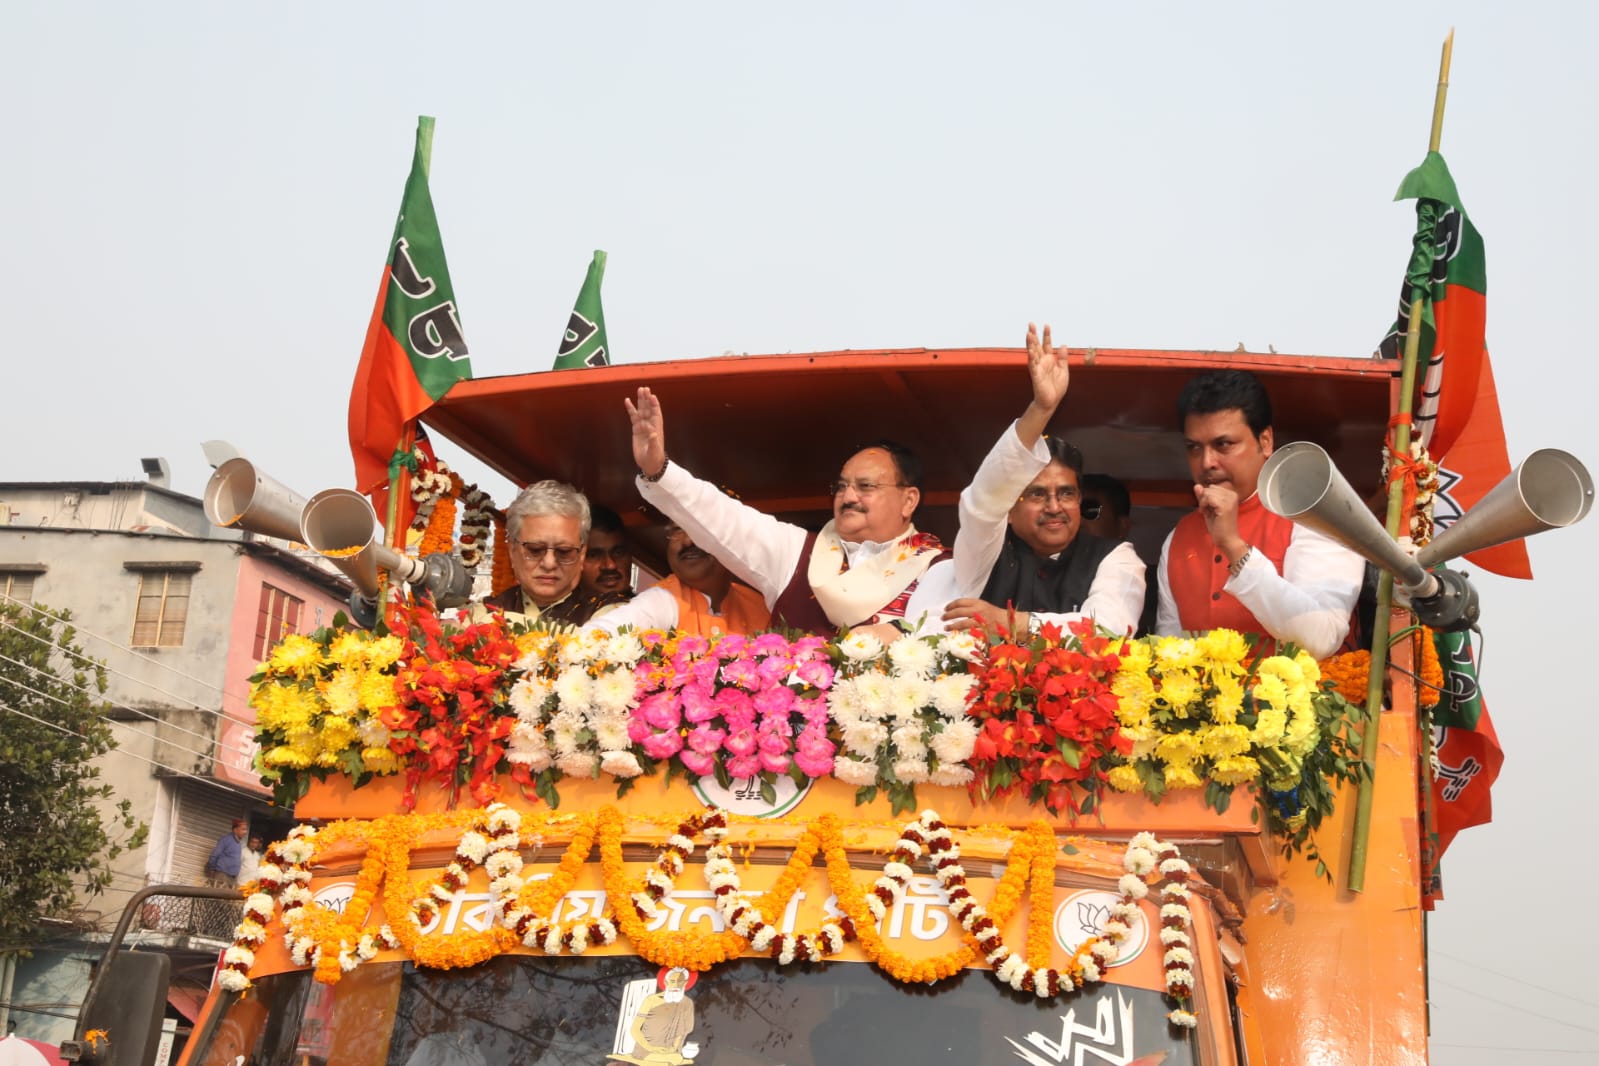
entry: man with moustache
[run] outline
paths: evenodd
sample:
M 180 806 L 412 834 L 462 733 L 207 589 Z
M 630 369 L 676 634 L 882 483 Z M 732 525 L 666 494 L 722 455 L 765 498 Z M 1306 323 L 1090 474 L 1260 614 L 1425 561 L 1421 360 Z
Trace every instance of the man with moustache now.
M 1164 544 L 1158 567 L 1159 598 L 1156 631 L 1164 636 L 1223 627 L 1293 643 L 1320 660 L 1337 651 L 1347 637 L 1365 566 L 1359 556 L 1328 537 L 1266 511 L 1256 492 L 1259 474 L 1274 447 L 1271 404 L 1263 384 L 1247 371 L 1224 369 L 1204 372 L 1187 382 L 1177 403 L 1197 507 L 1181 519 Z
M 632 552 L 625 539 L 624 524 L 619 514 L 611 508 L 590 502 L 591 524 L 584 557 L 580 590 L 590 596 L 610 602 L 625 602 L 633 597 L 631 585 Z
M 930 616 L 935 626 L 947 600 L 979 592 L 1001 545 L 997 537 L 977 541 L 967 535 L 968 509 L 1004 516 L 1020 485 L 1048 460 L 1038 438 L 1065 392 L 1066 352 L 1050 348 L 1047 325 L 1043 344 L 1030 324 L 1027 342 L 1034 400 L 989 457 L 1003 468 L 988 483 L 1001 489 L 978 498 L 970 485 L 961 498 L 961 528 L 952 557 L 934 536 L 917 531 L 910 520 L 920 500 L 921 463 L 906 447 L 884 440 L 865 446 L 849 457 L 833 484 L 833 519 L 815 534 L 739 503 L 667 459 L 661 404 L 647 387 L 638 389 L 637 402 L 625 401 L 632 424 L 632 440 L 640 494 L 757 591 L 771 609 L 773 625 L 828 636 L 841 629 L 870 625 L 881 640 L 893 639 L 904 625 Z
M 707 637 L 717 633 L 752 633 L 768 628 L 771 615 L 761 595 L 745 585 L 734 582 L 728 569 L 710 553 L 697 546 L 686 531 L 672 522 L 667 525 L 667 558 L 672 574 L 654 587 L 641 591 L 632 601 L 596 619 L 593 624 L 612 633 L 627 625 L 637 630 L 674 629 Z
M 1146 568 L 1131 544 L 1120 537 L 1100 537 L 1085 531 L 1081 486 L 1083 460 L 1079 450 L 1060 438 L 1045 438 L 1050 461 L 1019 493 L 1007 515 L 994 523 L 990 536 L 1003 536 L 1003 545 L 980 597 L 955 599 L 946 606 L 942 619 L 949 629 L 966 629 L 981 621 L 990 633 L 1003 626 L 1015 632 L 1037 632 L 1045 623 L 1065 628 L 1068 623 L 1086 618 L 1121 636 L 1135 630 L 1145 601 Z M 986 462 L 973 486 L 982 484 L 990 469 Z

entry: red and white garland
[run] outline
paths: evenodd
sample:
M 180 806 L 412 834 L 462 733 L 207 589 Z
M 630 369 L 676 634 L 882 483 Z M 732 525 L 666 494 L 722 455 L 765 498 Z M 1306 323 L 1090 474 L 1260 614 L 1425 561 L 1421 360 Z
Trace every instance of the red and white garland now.
M 539 915 L 519 901 L 526 883 L 521 876 L 523 863 L 518 849 L 499 847 L 487 855 L 483 864 L 490 879 L 490 892 L 494 912 L 502 925 L 514 933 L 525 946 L 552 955 L 569 952 L 575 955 L 584 953 L 593 944 L 609 945 L 616 940 L 617 930 L 613 920 L 608 916 L 567 924 L 551 921 L 548 915 Z M 521 815 L 514 809 L 497 802 L 487 809 L 486 827 L 498 841 L 508 836 L 519 838 Z
M 491 538 L 493 503 L 488 494 L 474 484 L 466 484 L 460 497 L 463 507 L 459 540 L 461 560 L 468 570 L 473 570 L 480 565 Z
M 1193 918 L 1187 904 L 1190 891 L 1187 882 L 1192 871 L 1187 861 L 1182 859 L 1175 845 L 1157 840 L 1151 833 L 1141 832 L 1130 839 L 1124 858 L 1124 868 L 1129 872 L 1117 883 L 1123 898 L 1113 910 L 1113 921 L 1129 908 L 1136 914 L 1136 901 L 1145 898 L 1149 890 L 1144 878 L 1158 869 L 1160 876 L 1160 939 L 1168 994 L 1179 1005 L 1166 1016 L 1172 1024 L 1191 1029 L 1197 1026 L 1197 1018 L 1191 1008 L 1195 980 L 1193 970 L 1194 959 L 1188 928 Z
M 731 858 L 731 850 L 726 841 L 726 812 L 715 808 L 711 813 L 716 819 L 716 825 L 707 824 L 703 832 L 711 844 L 707 849 L 705 875 L 707 883 L 714 893 L 717 911 L 737 935 L 746 939 L 754 950 L 767 953 L 780 965 L 819 960 L 835 954 L 854 937 L 853 925 L 847 917 L 838 922 L 823 922 L 815 933 L 785 934 L 772 925 L 754 903 L 741 897 L 742 886 Z

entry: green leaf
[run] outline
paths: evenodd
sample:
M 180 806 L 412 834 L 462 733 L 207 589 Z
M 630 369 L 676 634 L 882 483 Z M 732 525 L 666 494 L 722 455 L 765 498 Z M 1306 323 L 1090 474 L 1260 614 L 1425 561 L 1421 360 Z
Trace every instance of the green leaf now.
M 768 804 L 775 806 L 777 802 L 777 793 L 774 784 L 763 774 L 760 779 L 760 791 L 763 801 Z
M 1060 850 L 1065 854 L 1070 856 L 1079 854 L 1080 849 L 1071 843 L 1067 843 L 1062 845 Z
M 877 786 L 863 786 L 857 789 L 855 796 L 855 802 L 856 806 L 862 806 L 871 803 L 876 797 L 878 790 Z

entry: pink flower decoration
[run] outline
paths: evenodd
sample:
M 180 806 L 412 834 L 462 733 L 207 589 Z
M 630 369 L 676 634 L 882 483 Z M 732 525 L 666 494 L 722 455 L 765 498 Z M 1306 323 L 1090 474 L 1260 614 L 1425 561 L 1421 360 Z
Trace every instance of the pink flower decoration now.
M 708 755 L 714 755 L 722 746 L 728 734 L 725 730 L 717 729 L 704 724 L 690 731 L 687 738 L 688 747 L 696 752 Z
M 697 776 L 709 776 L 715 772 L 715 759 L 713 755 L 684 748 L 677 756 L 682 765 L 691 773 Z
M 644 739 L 642 743 L 644 750 L 650 757 L 658 760 L 669 758 L 683 750 L 683 740 L 676 730 L 654 734 Z
M 734 778 L 752 778 L 758 776 L 762 769 L 761 760 L 756 756 L 752 755 L 736 756 L 726 761 L 727 772 Z
M 777 754 L 769 753 L 763 750 L 758 757 L 760 765 L 764 770 L 776 773 L 786 773 L 789 767 L 790 760 L 787 754 Z
M 748 757 L 758 750 L 758 738 L 753 730 L 746 727 L 729 734 L 723 743 L 725 748 L 731 755 Z M 730 761 L 728 770 L 732 772 Z

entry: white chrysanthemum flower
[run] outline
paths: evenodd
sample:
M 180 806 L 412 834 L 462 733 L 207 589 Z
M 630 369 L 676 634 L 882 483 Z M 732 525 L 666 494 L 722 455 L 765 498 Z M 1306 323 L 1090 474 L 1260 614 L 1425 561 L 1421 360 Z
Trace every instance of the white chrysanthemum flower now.
M 1172 947 L 1165 952 L 1163 960 L 1168 967 L 1174 964 L 1191 967 L 1195 961 L 1191 952 L 1185 947 Z
M 254 953 L 247 948 L 235 945 L 227 949 L 224 954 L 223 962 L 225 966 L 240 965 L 247 967 L 253 966 L 255 961 Z
M 529 675 L 524 677 L 512 686 L 508 701 L 512 711 L 524 722 L 535 723 L 542 719 L 544 705 L 550 694 L 551 690 L 547 682 Z
M 1091 957 L 1086 957 L 1081 960 L 1083 983 L 1094 983 L 1102 980 L 1102 972 L 1096 960 Z
M 603 751 L 599 767 L 602 772 L 618 778 L 628 778 L 637 776 L 642 773 L 642 768 L 636 757 L 629 751 Z
M 595 718 L 592 725 L 597 745 L 604 751 L 619 751 L 631 748 L 631 741 L 628 735 L 628 719 L 625 715 L 617 713 L 606 713 Z
M 1160 913 L 1162 919 L 1179 918 L 1185 925 L 1191 921 L 1191 914 L 1185 905 L 1173 903 L 1169 903 L 1161 906 Z
M 1130 935 L 1130 927 L 1124 922 L 1113 919 L 1104 923 L 1101 931 L 1104 936 L 1119 943 Z
M 1182 1028 L 1195 1029 L 1198 1023 L 1197 1015 L 1188 1011 L 1178 1009 L 1170 1012 L 1166 1015 L 1168 1022 Z
M 1133 836 L 1129 841 L 1128 845 L 1129 849 L 1137 848 L 1153 852 L 1159 851 L 1159 842 L 1152 832 L 1142 831 Z
M 603 658 L 609 662 L 622 664 L 631 669 L 645 654 L 645 649 L 641 641 L 632 633 L 619 633 L 612 636 L 606 641 L 601 653 Z
M 636 684 L 631 672 L 617 670 L 607 672 L 594 681 L 592 693 L 595 709 L 607 715 L 620 716 L 630 709 L 636 702 Z
M 269 916 L 272 914 L 274 905 L 272 897 L 264 893 L 259 892 L 251 894 L 246 900 L 244 906 L 245 912 L 253 912 Z
M 828 709 L 836 720 L 845 715 L 855 715 L 861 710 L 857 687 L 853 678 L 837 676 L 827 694 Z
M 1168 877 L 1178 873 L 1185 874 L 1191 872 L 1191 867 L 1184 859 L 1174 857 L 1162 861 L 1159 867 L 1162 874 Z
M 839 649 L 847 658 L 857 662 L 863 662 L 878 658 L 883 652 L 883 645 L 875 636 L 861 629 L 857 629 L 849 634 L 837 644 Z
M 563 712 L 570 710 L 580 711 L 588 708 L 593 700 L 593 680 L 583 668 L 574 666 L 566 669 L 555 679 L 554 690 Z
M 839 754 L 834 760 L 833 777 L 848 784 L 858 786 L 869 786 L 875 784 L 877 779 L 877 769 L 875 761 L 863 761 L 850 758 Z
M 976 725 L 969 720 L 962 720 L 946 722 L 943 727 L 929 739 L 928 743 L 934 753 L 944 765 L 963 763 L 972 756 L 978 732 Z
M 917 757 L 896 759 L 892 765 L 892 771 L 896 779 L 905 784 L 914 784 L 929 781 L 930 773 L 925 758 Z
M 1029 972 L 1025 960 L 1014 954 L 1010 954 L 999 966 L 996 970 L 996 977 L 1000 980 L 1016 989 L 1021 991 L 1021 985 Z
M 925 707 L 932 705 L 934 694 L 933 682 L 917 675 L 891 678 L 887 713 L 894 718 L 903 721 L 914 719 Z
M 1185 930 L 1172 927 L 1162 927 L 1159 934 L 1159 938 L 1163 946 L 1179 945 L 1185 945 L 1189 943 L 1189 937 Z
M 940 654 L 969 662 L 974 661 L 978 652 L 978 644 L 974 636 L 968 631 L 945 633 L 940 640 L 937 649 Z
M 519 872 L 523 865 L 521 857 L 515 852 L 501 850 L 489 855 L 485 864 L 486 871 L 492 879 L 497 880 L 509 877 Z
M 957 673 L 941 675 L 932 682 L 932 704 L 938 713 L 947 718 L 964 718 L 968 713 L 968 705 L 978 680 L 974 675 Z
M 566 776 L 576 778 L 593 778 L 597 776 L 599 767 L 599 759 L 591 753 L 581 752 L 573 752 L 558 757 L 555 762 L 559 770 Z
M 390 742 L 392 735 L 389 729 L 378 718 L 364 718 L 358 725 L 357 732 L 363 747 L 387 747 Z
M 772 941 L 778 933 L 777 929 L 769 924 L 764 924 L 750 939 L 750 947 L 757 952 L 764 952 L 768 950 Z
M 586 951 L 589 945 L 588 928 L 585 924 L 577 924 L 567 937 L 569 949 L 573 954 L 580 955 Z
M 842 732 L 842 739 L 846 750 L 856 755 L 869 759 L 874 758 L 878 749 L 888 738 L 889 732 L 886 726 L 880 723 L 859 720 Z
M 930 677 L 936 662 L 936 651 L 926 640 L 912 638 L 899 640 L 888 647 L 888 657 L 895 671 L 903 676 Z
M 891 681 L 887 674 L 876 671 L 860 674 L 854 681 L 858 708 L 862 717 L 881 717 L 887 715 L 892 688 Z
M 949 787 L 963 787 L 969 784 L 974 779 L 975 773 L 969 766 L 959 765 L 941 765 L 938 769 L 934 770 L 928 779 L 930 783 L 938 786 Z

